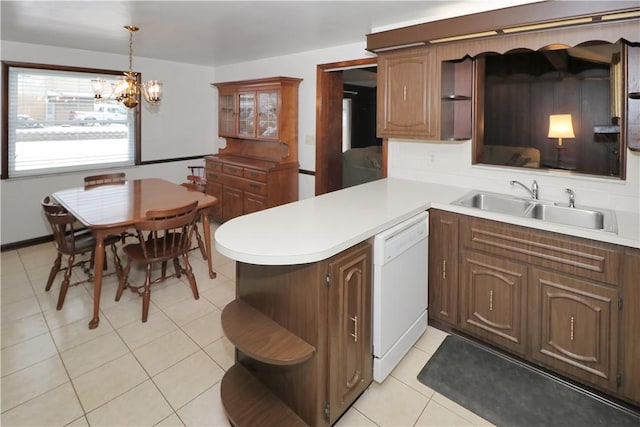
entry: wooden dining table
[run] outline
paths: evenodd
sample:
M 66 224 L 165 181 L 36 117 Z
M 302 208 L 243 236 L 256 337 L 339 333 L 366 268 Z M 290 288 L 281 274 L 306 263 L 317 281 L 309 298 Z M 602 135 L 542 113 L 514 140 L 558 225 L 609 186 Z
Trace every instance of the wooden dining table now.
M 210 278 L 216 277 L 212 264 L 211 234 L 209 224 L 209 210 L 219 202 L 217 198 L 162 179 L 152 178 L 128 180 L 121 183 L 104 185 L 79 187 L 53 192 L 53 198 L 59 203 L 81 223 L 91 230 L 96 240 L 94 259 L 94 294 L 93 317 L 89 323 L 90 330 L 96 328 L 99 323 L 99 311 L 105 254 L 104 240 L 107 235 L 120 234 L 134 227 L 137 222 L 145 218 L 146 212 L 150 210 L 164 210 L 183 206 L 196 201 L 203 220 L 204 237 Z

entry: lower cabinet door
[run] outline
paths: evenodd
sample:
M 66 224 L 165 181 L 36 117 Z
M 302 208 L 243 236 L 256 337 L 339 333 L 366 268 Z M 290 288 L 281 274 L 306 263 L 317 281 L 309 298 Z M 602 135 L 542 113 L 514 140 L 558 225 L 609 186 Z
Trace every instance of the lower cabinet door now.
M 266 209 L 267 205 L 267 202 L 265 197 L 245 192 L 244 195 L 244 213 L 246 214 L 255 212 Z
M 449 324 L 453 326 L 458 326 L 458 276 L 459 272 L 458 265 L 459 215 L 451 213 L 432 209 L 429 216 L 430 225 L 429 244 L 429 264 L 428 303 L 429 307 L 428 312 L 429 317 Z
M 330 279 L 328 312 L 329 374 L 329 424 L 332 425 L 337 419 L 371 383 L 373 375 L 371 300 L 371 244 L 363 244 L 355 247 L 340 254 L 330 261 L 329 268 Z
M 625 255 L 624 270 L 622 289 L 624 300 L 624 306 L 622 312 L 621 344 L 622 376 L 622 393 L 624 397 L 640 405 L 640 368 L 639 364 L 640 358 L 640 314 L 638 308 L 640 308 L 640 287 L 637 280 L 640 276 L 640 249 L 627 248 Z
M 504 259 L 468 251 L 462 251 L 462 265 L 460 277 L 461 291 L 461 328 L 492 343 L 510 350 L 523 356 L 526 352 L 526 341 L 527 295 L 526 291 L 527 279 L 527 265 L 512 262 Z
M 223 197 L 222 216 L 223 222 L 227 221 L 243 214 L 243 192 L 234 188 L 225 186 L 223 188 Z
M 580 279 L 537 269 L 531 269 L 530 286 L 530 321 L 532 333 L 532 359 L 553 368 L 560 373 L 613 392 L 617 390 L 618 358 L 618 330 L 619 314 L 617 289 L 601 285 Z
M 211 218 L 216 222 L 221 223 L 223 218 L 222 213 L 222 207 L 223 203 L 222 196 L 222 185 L 214 182 L 208 181 L 206 185 L 206 193 L 217 198 L 218 202 L 211 210 Z

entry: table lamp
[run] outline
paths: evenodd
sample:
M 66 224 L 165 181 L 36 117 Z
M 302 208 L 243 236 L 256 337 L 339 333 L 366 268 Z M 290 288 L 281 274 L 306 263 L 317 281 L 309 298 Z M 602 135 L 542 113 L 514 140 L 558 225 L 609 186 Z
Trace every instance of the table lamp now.
M 553 114 L 549 116 L 549 127 L 548 138 L 558 138 L 558 142 L 555 148 L 558 150 L 557 158 L 557 167 L 561 168 L 561 151 L 565 148 L 562 143 L 562 138 L 576 138 L 573 130 L 571 114 Z

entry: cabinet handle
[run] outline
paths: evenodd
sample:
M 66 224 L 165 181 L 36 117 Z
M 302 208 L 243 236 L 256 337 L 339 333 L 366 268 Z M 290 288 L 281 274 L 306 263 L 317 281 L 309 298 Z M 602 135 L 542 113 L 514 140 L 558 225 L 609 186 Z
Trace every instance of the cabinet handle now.
M 218 175 L 216 174 L 211 174 L 211 176 L 212 178 L 217 179 L 218 177 Z
M 354 342 L 358 343 L 358 317 L 356 314 L 354 317 L 350 317 L 350 318 L 354 323 L 354 333 L 349 335 L 351 335 L 354 339 Z
M 489 295 L 489 310 L 492 311 L 493 311 L 493 290 L 490 290 Z
M 407 98 L 406 97 L 407 93 L 406 86 L 405 84 L 403 87 L 403 99 L 405 102 Z
M 447 277 L 446 270 L 446 259 L 443 259 L 442 262 L 442 279 L 445 280 L 446 280 L 446 275 Z
M 250 186 L 249 184 L 250 188 L 256 189 L 260 189 L 260 186 L 257 184 L 250 184 Z
M 573 341 L 574 341 L 574 318 L 572 315 L 570 318 L 570 340 Z

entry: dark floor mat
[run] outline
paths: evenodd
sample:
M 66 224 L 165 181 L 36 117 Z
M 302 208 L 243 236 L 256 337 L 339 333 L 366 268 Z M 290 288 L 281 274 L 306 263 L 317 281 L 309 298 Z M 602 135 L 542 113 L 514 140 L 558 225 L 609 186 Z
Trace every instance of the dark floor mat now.
M 463 338 L 449 335 L 417 376 L 418 380 L 434 390 L 496 425 L 508 427 L 515 426 L 529 427 L 542 426 L 582 427 L 595 426 L 640 426 L 640 418 L 623 408 L 609 404 L 598 398 L 576 389 L 545 374 L 518 363 Z

